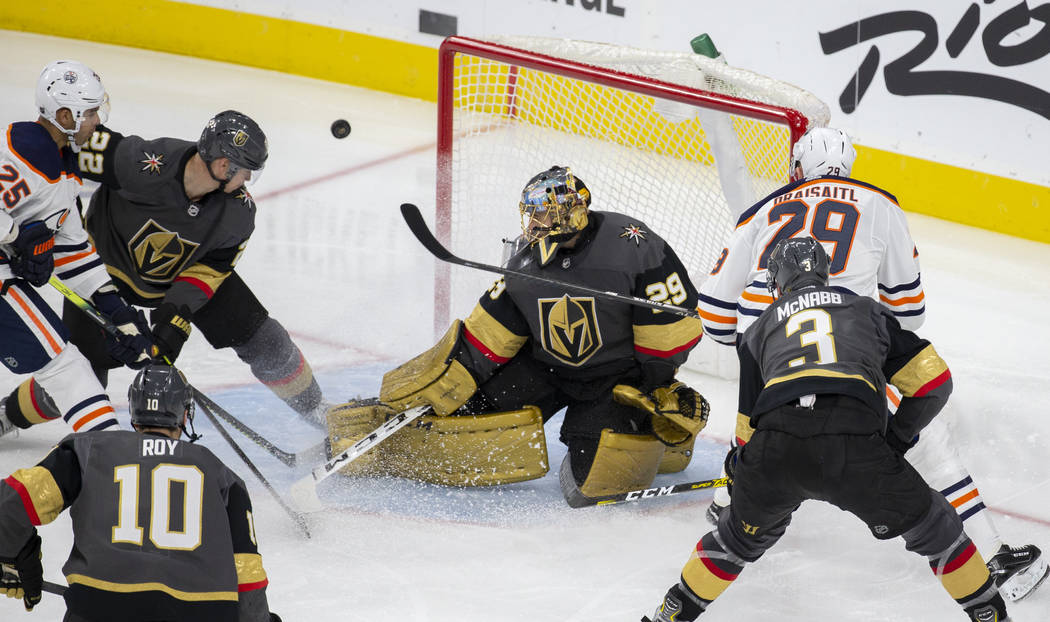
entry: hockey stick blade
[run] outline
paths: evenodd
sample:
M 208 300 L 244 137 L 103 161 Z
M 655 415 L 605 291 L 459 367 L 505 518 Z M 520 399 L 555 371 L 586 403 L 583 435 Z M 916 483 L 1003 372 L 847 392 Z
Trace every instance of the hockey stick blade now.
M 639 501 L 646 499 L 668 496 L 681 493 L 727 486 L 731 480 L 727 476 L 715 479 L 692 482 L 686 482 L 662 487 L 658 486 L 600 498 L 596 498 L 585 504 L 579 504 L 573 507 L 583 507 L 609 505 Z
M 293 453 L 282 450 L 267 439 L 227 411 L 205 394 L 194 387 L 194 395 L 198 402 L 203 402 L 216 415 L 257 445 L 265 450 L 288 467 L 293 467 L 304 464 L 310 464 L 325 458 L 325 445 L 324 441 L 301 451 Z
M 597 297 L 661 311 L 665 311 L 687 317 L 700 318 L 696 310 L 610 291 L 603 291 L 577 284 L 544 277 L 520 271 L 463 259 L 453 254 L 438 241 L 426 224 L 417 206 L 404 202 L 400 207 L 403 218 L 414 235 L 425 248 L 439 260 L 462 266 L 509 276 L 536 281 L 585 293 Z
M 213 413 L 205 402 L 198 400 L 197 404 L 215 429 L 262 484 L 275 500 L 308 539 L 311 535 L 305 517 L 290 506 L 286 502 L 233 439 L 228 432 L 220 423 L 217 416 Z
M 371 449 L 376 445 L 429 410 L 429 406 L 420 406 L 406 410 L 394 415 L 375 430 L 345 450 L 334 456 L 327 461 L 313 468 L 310 473 L 293 484 L 290 491 L 290 498 L 300 512 L 315 512 L 323 509 L 316 488 L 317 484 Z

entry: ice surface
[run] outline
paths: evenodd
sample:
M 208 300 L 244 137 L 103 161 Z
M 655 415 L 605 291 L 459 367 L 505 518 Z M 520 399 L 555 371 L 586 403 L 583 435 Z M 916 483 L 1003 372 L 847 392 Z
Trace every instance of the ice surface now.
M 57 58 L 75 58 L 100 71 L 113 101 L 110 126 L 125 133 L 195 137 L 212 114 L 231 107 L 252 115 L 270 136 L 271 156 L 262 180 L 252 190 L 259 204 L 257 229 L 238 270 L 304 350 L 330 400 L 375 394 L 383 371 L 432 344 L 432 260 L 399 219 L 398 204 L 409 201 L 433 213 L 435 105 L 377 92 L 235 66 L 83 42 L 0 31 L 2 123 L 33 118 L 33 85 L 42 66 Z M 703 517 L 710 491 L 620 506 L 572 510 L 562 502 L 554 473 L 536 481 L 489 489 L 453 489 L 391 479 L 323 482 L 319 490 L 328 510 L 310 517 L 314 538 L 307 541 L 203 418 L 198 416 L 203 441 L 244 477 L 252 490 L 261 551 L 270 578 L 270 606 L 287 621 L 373 620 L 533 622 L 633 620 L 651 612 L 708 526 Z M 923 331 L 952 367 L 956 387 L 949 412 L 960 448 L 1006 541 L 1015 544 L 1034 542 L 1050 553 L 1050 481 L 1045 454 L 1050 438 L 1050 334 L 1045 321 L 1050 297 L 1041 277 L 1050 260 L 1050 247 L 913 215 L 908 218 L 921 253 L 929 316 Z M 739 578 L 701 619 L 715 621 L 909 620 L 954 621 L 963 617 L 920 558 L 906 552 L 901 541 L 876 542 L 859 521 L 824 504 L 805 503 L 782 542 Z M 321 438 L 259 384 L 230 350 L 214 352 L 195 334 L 178 360 L 195 386 L 289 451 L 303 449 Z M 686 379 L 709 397 L 714 415 L 687 473 L 661 477 L 659 483 L 715 478 L 733 422 L 736 390 L 730 381 L 691 375 Z M 34 463 L 69 430 L 59 422 L 0 439 L 0 476 Z M 65 514 L 43 533 L 45 577 L 57 582 L 72 539 Z M 290 470 L 235 433 L 248 455 L 281 492 L 306 470 Z M 1010 610 L 1017 621 L 1050 620 L 1050 588 L 1046 587 Z M 113 373 L 110 386 L 117 409 L 123 409 L 131 371 Z M 46 594 L 33 620 L 60 620 L 63 603 Z M 354 130 L 346 140 L 334 140 L 327 128 L 337 117 L 349 120 Z M 552 466 L 564 453 L 553 421 L 547 428 Z M 21 603 L 0 602 L 1 619 L 21 619 Z M 4 372 L 0 392 L 8 392 L 19 379 Z

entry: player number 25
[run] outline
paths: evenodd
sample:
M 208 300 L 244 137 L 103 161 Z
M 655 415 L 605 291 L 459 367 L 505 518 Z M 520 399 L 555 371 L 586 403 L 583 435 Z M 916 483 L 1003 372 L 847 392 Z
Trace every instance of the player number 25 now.
M 153 469 L 150 475 L 149 498 L 149 538 L 158 549 L 179 550 L 194 550 L 202 544 L 203 488 L 203 474 L 197 467 L 185 465 L 161 464 Z M 119 487 L 118 520 L 112 531 L 112 541 L 130 543 L 142 546 L 144 529 L 138 525 L 139 491 L 139 464 L 117 466 L 114 470 L 114 480 Z M 171 503 L 174 482 L 182 484 L 182 530 L 171 529 Z

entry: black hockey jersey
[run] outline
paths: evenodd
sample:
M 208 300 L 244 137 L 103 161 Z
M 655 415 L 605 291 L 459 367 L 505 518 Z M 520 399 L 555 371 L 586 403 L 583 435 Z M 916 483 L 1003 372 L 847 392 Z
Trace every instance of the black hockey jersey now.
M 484 295 L 464 323 L 464 335 L 470 346 L 470 366 L 482 382 L 528 343 L 533 357 L 565 378 L 583 380 L 620 375 L 639 368 L 646 381 L 655 384 L 667 384 L 701 337 L 701 322 L 697 319 L 587 295 L 567 287 L 511 276 L 496 282 Z M 682 263 L 668 244 L 637 219 L 618 213 L 591 211 L 590 224 L 574 248 L 557 250 L 558 255 L 541 269 L 527 246 L 513 256 L 507 268 L 588 287 L 663 302 L 693 309 L 697 303 L 697 293 Z
M 887 379 L 903 394 L 895 428 L 903 438 L 909 439 L 930 421 L 946 400 L 951 387 L 951 372 L 929 342 L 902 328 L 889 309 L 867 297 L 854 295 L 827 287 L 808 287 L 785 295 L 776 300 L 744 334 L 742 343 L 738 348 L 740 363 L 739 414 L 750 418 L 752 427 L 762 427 L 762 416 L 777 407 L 794 402 L 806 395 L 843 395 L 853 397 L 868 405 L 870 417 L 853 412 L 824 432 L 864 434 L 886 430 L 887 414 L 885 391 Z
M 207 448 L 161 436 L 127 431 L 107 431 L 68 435 L 35 467 L 19 470 L 0 483 L 0 555 L 16 554 L 37 525 L 49 523 L 69 507 L 74 531 L 73 546 L 63 571 L 70 586 L 66 598 L 69 609 L 88 620 L 191 620 L 195 622 L 239 620 L 270 620 L 263 590 L 268 583 L 256 545 L 250 500 L 242 480 L 218 460 Z
M 137 136 L 125 136 L 101 126 L 80 154 L 78 164 L 84 177 L 101 183 L 91 199 L 86 218 L 86 228 L 109 271 L 129 299 L 137 304 L 156 306 L 162 299 L 195 311 L 205 304 L 233 269 L 254 229 L 255 203 L 244 187 L 229 195 L 217 189 L 195 202 L 187 197 L 183 183 L 185 165 L 197 152 L 195 143 L 173 138 L 146 140 Z

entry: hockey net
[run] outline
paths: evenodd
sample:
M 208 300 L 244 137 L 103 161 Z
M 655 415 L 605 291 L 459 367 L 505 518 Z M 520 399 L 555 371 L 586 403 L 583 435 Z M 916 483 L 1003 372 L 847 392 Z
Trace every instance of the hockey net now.
M 503 262 L 503 239 L 515 239 L 521 232 L 517 207 L 522 188 L 533 175 L 554 165 L 568 166 L 592 191 L 592 209 L 628 213 L 670 242 L 698 287 L 704 280 L 728 239 L 738 213 L 788 181 L 791 148 L 808 126 L 828 124 L 829 108 L 812 94 L 791 85 L 696 54 L 643 50 L 598 43 L 528 37 L 501 37 L 484 40 L 450 37 L 441 46 L 439 57 L 437 235 L 456 255 L 489 263 Z M 444 332 L 451 318 L 465 316 L 494 275 L 441 266 L 435 284 L 435 331 Z

